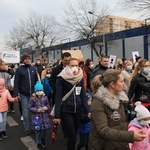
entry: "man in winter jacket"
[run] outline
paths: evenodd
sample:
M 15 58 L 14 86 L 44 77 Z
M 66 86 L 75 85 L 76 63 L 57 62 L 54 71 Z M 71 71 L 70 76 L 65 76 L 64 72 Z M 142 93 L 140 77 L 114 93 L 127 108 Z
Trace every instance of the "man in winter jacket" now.
M 92 80 L 96 75 L 101 75 L 108 69 L 109 61 L 109 57 L 105 56 L 104 55 L 101 59 L 101 61 L 99 63 L 99 67 L 96 67 L 91 77 Z
M 29 54 L 25 53 L 22 57 L 22 62 L 23 64 L 17 68 L 15 75 L 14 86 L 14 96 L 20 96 L 20 100 L 22 108 L 23 120 L 24 127 L 25 129 L 25 133 L 26 135 L 30 134 L 29 124 L 28 113 L 28 101 L 30 97 L 34 91 L 34 85 L 35 85 L 38 78 L 37 79 L 37 75 L 35 67 L 31 66 L 31 62 Z
M 67 64 L 68 60 L 71 58 L 71 54 L 67 52 L 66 52 L 62 54 L 62 59 L 61 64 L 56 67 L 52 69 L 52 71 L 50 79 L 50 86 L 52 87 L 53 91 L 53 96 L 52 103 L 54 104 L 55 103 L 55 99 L 56 87 L 56 81 L 57 77 L 59 74 L 64 68 Z

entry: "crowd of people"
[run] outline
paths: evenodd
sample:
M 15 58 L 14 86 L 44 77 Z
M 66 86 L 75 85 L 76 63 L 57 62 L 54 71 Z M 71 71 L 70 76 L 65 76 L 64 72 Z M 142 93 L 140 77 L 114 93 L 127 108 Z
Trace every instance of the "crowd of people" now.
M 117 59 L 114 68 L 109 68 L 109 56 L 103 56 L 98 59 L 98 64 L 94 65 L 93 61 L 89 58 L 85 61 L 81 59 L 73 58 L 70 53 L 65 52 L 55 65 L 49 64 L 47 62 L 41 63 L 41 59 L 37 59 L 35 64 L 32 65 L 30 56 L 26 53 L 23 54 L 20 64 L 16 64 L 11 67 L 6 65 L 4 61 L 0 60 L 0 141 L 7 138 L 6 129 L 6 122 L 7 112 L 15 113 L 13 102 L 19 102 L 19 108 L 26 136 L 31 133 L 31 128 L 36 132 L 36 138 L 37 148 L 41 150 L 46 147 L 46 137 L 51 128 L 50 119 L 53 118 L 53 123 L 57 125 L 61 124 L 64 141 L 66 142 L 66 150 L 79 150 L 84 147 L 87 150 L 129 150 L 150 150 L 150 128 L 149 130 L 150 121 L 150 61 L 137 56 L 135 62 L 131 59 L 122 58 Z M 30 124 L 29 111 L 31 114 L 32 126 Z M 77 143 L 77 133 L 79 136 L 79 140 Z M 50 117 L 53 109 L 53 116 Z M 7 99 L 10 101 L 8 105 Z

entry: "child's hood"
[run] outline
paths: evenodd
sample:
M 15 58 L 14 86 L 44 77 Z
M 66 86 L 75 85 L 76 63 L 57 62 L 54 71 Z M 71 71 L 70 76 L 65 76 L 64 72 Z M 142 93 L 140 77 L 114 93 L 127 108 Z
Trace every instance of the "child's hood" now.
M 142 129 L 144 127 L 141 125 L 140 124 L 137 120 L 136 118 L 134 119 L 129 123 L 128 128 L 133 127 L 139 128 Z

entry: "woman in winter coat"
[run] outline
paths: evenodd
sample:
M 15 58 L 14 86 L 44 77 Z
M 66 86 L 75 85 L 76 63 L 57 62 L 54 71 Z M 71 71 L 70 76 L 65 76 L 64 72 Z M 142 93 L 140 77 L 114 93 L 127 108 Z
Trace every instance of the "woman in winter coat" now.
M 35 88 L 35 92 L 31 98 L 30 98 L 28 106 L 29 109 L 32 114 L 32 120 L 33 128 L 36 132 L 36 141 L 38 149 L 43 150 L 44 147 L 46 147 L 45 139 L 50 128 L 50 119 L 48 113 L 49 110 L 50 112 L 50 107 L 48 99 L 45 95 L 43 91 L 43 86 L 40 81 L 37 81 L 37 82 L 34 88 Z
M 131 81 L 130 87 L 128 92 L 129 102 L 129 103 L 135 105 L 133 104 L 137 101 L 141 101 L 143 105 L 149 109 L 150 111 L 150 62 L 148 60 L 144 59 L 143 60 L 139 62 L 134 71 L 132 75 L 133 77 Z
M 141 134 L 143 130 L 134 131 L 131 132 L 127 131 L 127 128 L 125 120 L 125 114 L 123 104 L 123 102 L 128 101 L 128 98 L 123 90 L 124 85 L 125 87 L 124 79 L 120 71 L 119 70 L 109 69 L 103 75 L 99 75 L 95 77 L 92 81 L 91 86 L 93 92 L 93 96 L 91 108 L 91 128 L 89 138 L 89 150 L 127 150 L 128 148 L 128 142 L 132 143 L 134 140 L 139 141 L 143 140 L 146 136 Z
M 87 115 L 88 113 L 88 109 L 87 104 L 83 79 L 83 73 L 82 69 L 78 67 L 78 60 L 74 58 L 71 58 L 68 62 L 68 64 L 62 71 L 59 75 L 56 82 L 56 87 L 55 106 L 55 110 L 54 123 L 58 123 L 62 122 L 62 126 L 67 135 L 68 140 L 67 145 L 67 150 L 75 150 L 76 138 L 78 128 L 80 123 L 81 114 L 83 107 Z M 62 102 L 62 98 L 65 96 L 66 96 L 66 100 Z M 70 92 L 70 94 L 67 93 L 73 88 L 73 91 Z M 65 95 L 68 94 L 68 96 Z
M 128 92 L 130 84 L 130 77 L 133 71 L 132 68 L 133 65 L 131 61 L 127 60 L 124 62 L 124 68 L 121 72 L 122 76 L 123 74 L 125 84 L 126 86 L 126 92 Z

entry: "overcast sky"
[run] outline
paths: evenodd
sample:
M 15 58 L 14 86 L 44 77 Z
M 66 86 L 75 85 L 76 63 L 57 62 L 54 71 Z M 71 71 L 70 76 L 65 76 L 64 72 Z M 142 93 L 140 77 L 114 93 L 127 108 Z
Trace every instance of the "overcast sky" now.
M 10 29 L 11 31 L 12 26 L 14 26 L 19 19 L 20 18 L 22 17 L 31 9 L 39 13 L 43 14 L 56 16 L 57 20 L 61 20 L 61 15 L 63 12 L 63 8 L 65 7 L 66 3 L 67 0 L 0 0 L 0 51 L 4 50 L 3 46 L 4 42 L 5 35 L 8 35 L 9 31 Z M 137 17 L 135 16 L 125 15 L 125 13 L 124 13 L 118 9 L 116 9 L 116 4 L 118 0 L 102 0 L 106 3 L 109 4 L 109 8 L 110 12 L 114 15 L 120 15 L 131 18 L 131 17 L 137 19 Z

